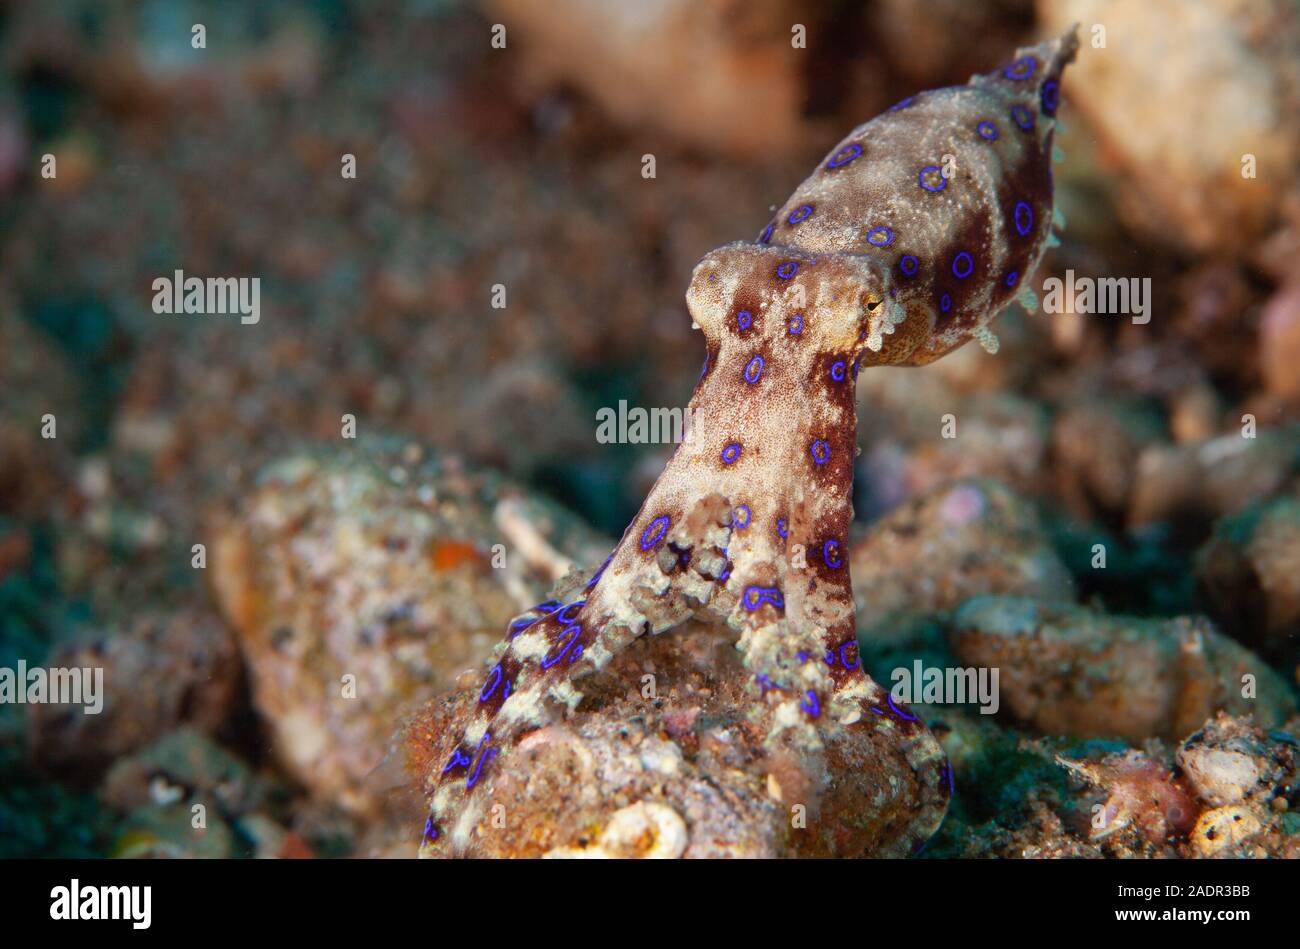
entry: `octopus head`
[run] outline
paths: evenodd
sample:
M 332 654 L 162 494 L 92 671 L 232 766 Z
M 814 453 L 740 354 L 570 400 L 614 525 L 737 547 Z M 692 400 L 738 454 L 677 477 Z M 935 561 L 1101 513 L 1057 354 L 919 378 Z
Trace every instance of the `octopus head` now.
M 711 350 L 763 344 L 790 347 L 812 354 L 831 354 L 872 364 L 904 363 L 931 330 L 931 317 L 925 312 L 910 314 L 892 298 L 887 274 L 881 271 L 878 261 L 863 255 L 840 252 L 814 254 L 791 247 L 742 242 L 724 246 L 707 254 L 696 267 L 686 297 L 693 323 L 704 332 Z

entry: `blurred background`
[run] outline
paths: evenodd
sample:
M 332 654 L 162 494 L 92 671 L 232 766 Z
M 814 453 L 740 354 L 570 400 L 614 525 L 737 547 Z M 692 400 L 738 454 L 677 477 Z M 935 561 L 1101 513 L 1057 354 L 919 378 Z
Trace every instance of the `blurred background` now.
M 604 406 L 684 406 L 703 358 L 682 299 L 692 266 L 711 247 L 755 235 L 816 162 L 849 129 L 914 91 L 958 83 L 1077 21 L 1084 47 L 1064 82 L 1056 200 L 1068 224 L 1032 284 L 1054 275 L 1151 278 L 1151 318 L 1012 310 L 998 320 L 999 355 L 969 346 L 927 368 L 862 373 L 856 513 L 864 524 L 957 478 L 992 477 L 1031 507 L 1084 604 L 1133 616 L 1205 613 L 1294 684 L 1300 611 L 1300 177 L 1300 14 L 1290 0 L 1040 0 L 848 0 L 811 4 L 782 0 L 485 0 L 0 2 L 0 665 L 104 666 L 108 704 L 99 717 L 56 706 L 0 707 L 0 855 L 289 856 L 410 853 L 413 826 L 381 761 L 404 712 L 481 659 L 509 621 L 570 567 L 598 564 L 658 473 L 671 445 L 599 445 L 594 413 Z M 153 279 L 173 274 L 261 278 L 261 321 L 153 313 Z M 960 411 L 961 437 L 939 439 L 939 417 Z M 207 806 L 207 833 L 192 834 L 193 803 Z M 504 571 L 490 563 L 498 543 L 513 557 Z M 337 698 L 350 674 L 359 695 Z

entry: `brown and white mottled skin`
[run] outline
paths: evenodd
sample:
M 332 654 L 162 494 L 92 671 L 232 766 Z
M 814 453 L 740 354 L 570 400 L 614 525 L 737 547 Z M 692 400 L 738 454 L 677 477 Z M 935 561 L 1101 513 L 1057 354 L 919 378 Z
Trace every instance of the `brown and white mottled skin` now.
M 680 445 L 615 550 L 576 602 L 541 607 L 513 624 L 484 681 L 476 714 L 437 781 L 421 853 L 466 852 L 487 803 L 493 757 L 508 753 L 518 738 L 581 701 L 574 680 L 603 667 L 616 652 L 641 635 L 663 633 L 693 616 L 724 621 L 737 629 L 756 700 L 770 705 L 771 741 L 815 752 L 829 730 L 858 727 L 884 730 L 916 773 L 920 794 L 905 838 L 918 847 L 936 830 L 945 813 L 952 780 L 944 754 L 929 730 L 864 673 L 857 655 L 854 605 L 845 547 L 850 520 L 856 435 L 855 384 L 858 364 L 925 364 L 973 338 L 991 346 L 987 323 L 1017 294 L 1019 281 L 1033 270 L 1051 236 L 1052 194 L 1050 167 L 1057 82 L 1077 45 L 1073 33 L 1018 53 L 1013 63 L 964 86 L 920 94 L 853 131 L 797 190 L 757 242 L 734 243 L 711 252 L 697 265 L 686 296 L 690 314 L 706 338 L 706 366 L 690 403 L 693 435 Z

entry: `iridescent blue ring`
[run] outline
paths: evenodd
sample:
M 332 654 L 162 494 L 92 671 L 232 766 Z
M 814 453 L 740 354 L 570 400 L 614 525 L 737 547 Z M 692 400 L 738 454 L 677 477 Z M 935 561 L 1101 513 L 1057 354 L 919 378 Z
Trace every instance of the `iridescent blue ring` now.
M 1011 108 L 1010 114 L 1012 119 L 1018 127 L 1025 131 L 1029 131 L 1033 129 L 1034 125 L 1034 116 L 1028 109 L 1021 105 L 1016 105 Z
M 798 263 L 793 261 L 788 261 L 777 267 L 776 274 L 781 280 L 788 280 L 794 277 L 798 271 Z
M 500 684 L 504 676 L 502 667 L 498 662 L 488 674 L 488 678 L 480 692 L 480 703 L 486 702 L 496 690 Z
M 804 318 L 802 314 L 797 314 L 791 318 L 788 328 L 788 332 L 792 335 L 800 335 L 803 328 Z
M 764 361 L 762 355 L 755 355 L 747 364 L 743 373 L 744 378 L 747 383 L 753 385 L 761 378 L 764 366 Z
M 1054 115 L 1059 105 L 1059 84 L 1054 80 L 1050 80 L 1044 83 L 1040 91 L 1040 102 L 1043 112 L 1049 115 Z
M 737 322 L 738 328 L 742 331 L 748 330 L 752 324 L 753 318 L 752 312 L 747 310 L 742 310 L 737 315 Z
M 1018 60 L 1010 66 L 1005 68 L 1003 74 L 1006 78 L 1018 81 L 1026 79 L 1032 76 L 1037 66 L 1037 62 L 1035 58 L 1031 56 L 1026 56 Z
M 670 524 L 670 518 L 665 515 L 656 518 L 649 524 L 644 532 L 640 542 L 641 550 L 647 551 L 657 544 L 664 536 Z
M 945 189 L 948 182 L 940 167 L 931 165 L 923 167 L 920 171 L 918 177 L 918 181 L 921 187 L 925 190 L 932 193 L 936 193 Z M 926 184 L 925 177 L 928 172 L 936 172 L 939 176 L 939 182 L 936 186 L 932 187 Z
M 549 654 L 541 660 L 540 666 L 543 669 L 548 669 L 560 661 L 573 645 L 581 631 L 581 625 L 575 624 L 561 631 L 561 637 L 567 637 L 558 650 L 553 650 L 553 655 Z
M 820 705 L 815 690 L 808 690 L 805 694 L 805 699 L 801 704 L 801 709 L 811 717 L 816 719 L 820 714 Z
M 827 566 L 833 569 L 837 569 L 843 565 L 843 562 L 839 555 L 840 549 L 839 541 L 835 539 L 830 539 L 825 542 L 823 546 L 823 559 Z
M 952 299 L 950 294 L 945 292 L 941 297 L 939 305 L 941 313 L 946 313 L 950 311 L 952 306 Z
M 834 169 L 850 163 L 862 154 L 862 146 L 857 143 L 850 143 L 839 150 L 829 159 L 825 167 L 828 169 Z
M 993 141 L 997 140 L 998 136 L 998 132 L 996 126 L 992 123 L 988 121 L 981 121 L 976 127 L 977 133 L 986 140 Z
M 851 665 L 844 652 L 850 648 L 857 649 L 858 644 L 853 639 L 842 644 L 839 651 L 839 657 L 842 664 L 846 669 L 856 668 L 860 663 L 860 657 L 856 655 Z
M 576 617 L 569 614 L 573 611 L 579 610 L 585 605 L 585 601 L 577 601 L 561 609 L 555 614 L 557 621 L 563 624 L 568 624 L 576 621 Z
M 953 274 L 959 279 L 963 279 L 969 276 L 973 271 L 973 258 L 968 252 L 962 251 L 957 254 L 954 258 L 951 267 Z
M 867 242 L 873 246 L 883 247 L 892 244 L 894 237 L 892 230 L 888 227 L 884 226 L 877 226 L 870 231 L 867 236 Z
M 813 207 L 810 205 L 803 205 L 790 214 L 787 219 L 787 224 L 794 225 L 800 223 L 808 218 L 813 213 Z
M 844 381 L 846 374 L 846 369 L 844 361 L 837 361 L 831 366 L 830 374 L 833 381 L 838 382 Z
M 1017 203 L 1014 213 L 1014 221 L 1017 233 L 1023 236 L 1028 236 L 1033 226 L 1033 212 L 1031 207 L 1025 202 L 1022 201 Z
M 765 244 L 769 242 L 774 230 L 774 224 L 769 223 L 760 235 L 758 239 L 759 243 Z
M 732 523 L 735 528 L 740 529 L 746 529 L 750 524 L 752 520 L 752 513 L 747 505 L 741 504 L 736 507 L 733 511 Z M 739 517 L 743 511 L 743 520 Z
M 810 452 L 815 463 L 819 465 L 823 465 L 829 460 L 830 454 L 830 447 L 827 441 L 823 439 L 817 439 L 812 442 L 810 448 Z
M 741 444 L 737 443 L 731 443 L 725 446 L 721 454 L 721 459 L 723 463 L 729 465 L 733 463 L 740 457 L 742 450 Z
M 900 258 L 899 265 L 900 271 L 906 276 L 912 276 L 916 274 L 919 268 L 919 261 L 917 257 L 911 254 L 907 254 Z
M 909 721 L 919 721 L 918 717 L 909 714 L 904 711 L 895 703 L 892 693 L 887 693 L 887 699 L 889 707 L 900 718 Z

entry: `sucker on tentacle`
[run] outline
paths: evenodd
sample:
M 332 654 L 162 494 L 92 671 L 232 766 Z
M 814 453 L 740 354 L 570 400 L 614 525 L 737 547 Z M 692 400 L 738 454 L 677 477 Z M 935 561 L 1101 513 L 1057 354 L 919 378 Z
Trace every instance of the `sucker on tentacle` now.
M 953 786 L 944 753 L 926 727 L 866 674 L 859 661 L 847 551 L 856 445 L 855 383 L 860 365 L 923 365 L 973 339 L 995 352 L 990 320 L 1018 295 L 1049 242 L 1053 220 L 1051 160 L 1060 75 L 1078 47 L 1073 30 L 1058 40 L 1018 51 L 1012 62 L 963 86 L 917 94 L 849 133 L 795 192 L 755 241 L 734 243 L 708 253 L 695 269 L 687 294 L 688 311 L 707 341 L 704 368 L 690 403 L 695 437 L 679 446 L 618 545 L 574 601 L 542 603 L 512 623 L 481 685 L 477 711 L 437 779 L 420 853 L 464 852 L 480 819 L 495 757 L 508 753 L 519 737 L 581 701 L 573 680 L 603 667 L 618 651 L 641 635 L 662 633 L 694 616 L 722 620 L 738 630 L 755 701 L 771 706 L 772 741 L 784 740 L 815 751 L 834 728 L 867 727 L 887 732 L 916 774 L 923 796 L 910 835 L 920 845 L 940 824 Z

